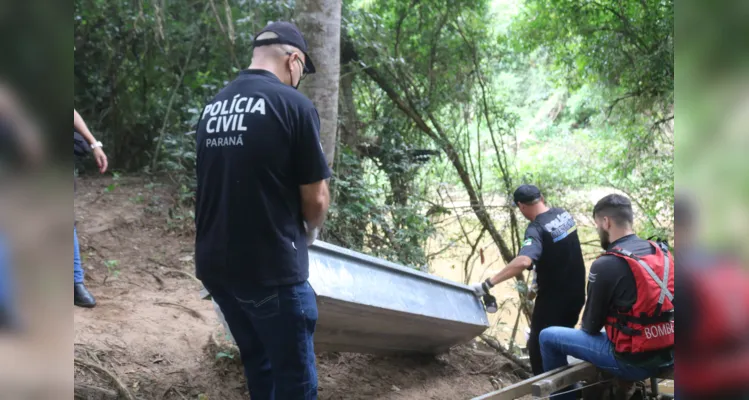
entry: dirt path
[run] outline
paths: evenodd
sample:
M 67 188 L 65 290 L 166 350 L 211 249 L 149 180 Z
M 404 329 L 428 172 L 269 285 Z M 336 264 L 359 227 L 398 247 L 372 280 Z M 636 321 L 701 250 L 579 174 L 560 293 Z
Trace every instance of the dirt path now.
M 123 178 L 116 181 L 105 179 L 79 179 L 75 208 L 87 285 L 99 302 L 95 309 L 75 309 L 75 350 L 77 359 L 103 367 L 110 372 L 138 399 L 168 399 L 235 400 L 248 398 L 238 358 L 213 338 L 220 328 L 210 302 L 200 300 L 198 293 L 201 285 L 193 280 L 193 240 L 190 217 L 171 210 L 174 194 L 169 185 L 151 183 L 139 178 Z M 491 351 L 463 346 L 437 357 L 381 357 L 353 354 L 319 354 L 319 399 L 466 399 L 492 390 L 495 385 L 508 384 L 513 378 L 506 361 Z M 76 365 L 75 378 L 81 398 L 96 399 L 116 398 L 117 385 L 102 372 L 94 372 L 91 367 Z

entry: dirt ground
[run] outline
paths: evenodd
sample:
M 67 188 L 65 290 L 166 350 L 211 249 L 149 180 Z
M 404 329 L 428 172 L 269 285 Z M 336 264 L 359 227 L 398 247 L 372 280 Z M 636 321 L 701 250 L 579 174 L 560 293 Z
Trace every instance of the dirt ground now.
M 188 211 L 174 208 L 176 193 L 173 185 L 166 182 L 154 183 L 140 177 L 79 179 L 75 202 L 75 211 L 87 286 L 97 299 L 98 305 L 92 309 L 75 308 L 76 397 L 87 399 L 117 398 L 118 383 L 138 399 L 173 399 L 230 400 L 249 399 L 237 354 L 221 339 L 220 326 L 210 302 L 199 299 L 200 283 L 194 280 L 192 219 Z M 341 353 L 324 353 L 318 355 L 319 399 L 466 399 L 489 392 L 516 380 L 507 361 L 490 349 L 472 344 L 454 348 L 449 353 L 434 357 L 389 357 Z

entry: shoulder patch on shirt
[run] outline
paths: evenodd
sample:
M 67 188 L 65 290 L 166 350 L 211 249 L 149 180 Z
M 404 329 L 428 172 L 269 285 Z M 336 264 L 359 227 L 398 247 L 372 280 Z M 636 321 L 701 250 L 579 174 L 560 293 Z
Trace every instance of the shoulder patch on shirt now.
M 529 238 L 526 238 L 522 244 L 522 247 L 529 246 L 532 244 L 532 238 L 528 237 Z

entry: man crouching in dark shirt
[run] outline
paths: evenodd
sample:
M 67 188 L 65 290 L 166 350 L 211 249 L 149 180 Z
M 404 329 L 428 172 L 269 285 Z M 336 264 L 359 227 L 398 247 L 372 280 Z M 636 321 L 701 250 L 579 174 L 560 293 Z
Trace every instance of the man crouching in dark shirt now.
M 607 252 L 594 262 L 590 269 L 586 303 L 583 315 L 582 330 L 563 327 L 551 327 L 542 331 L 539 338 L 544 368 L 548 371 L 568 364 L 567 356 L 587 361 L 625 381 L 638 381 L 657 375 L 661 368 L 673 365 L 673 259 L 665 246 L 641 239 L 633 233 L 633 212 L 630 200 L 624 196 L 613 194 L 605 197 L 596 204 L 593 213 L 602 247 Z M 554 397 L 561 400 L 575 399 L 575 393 L 567 393 Z M 647 317 L 640 314 L 644 309 Z

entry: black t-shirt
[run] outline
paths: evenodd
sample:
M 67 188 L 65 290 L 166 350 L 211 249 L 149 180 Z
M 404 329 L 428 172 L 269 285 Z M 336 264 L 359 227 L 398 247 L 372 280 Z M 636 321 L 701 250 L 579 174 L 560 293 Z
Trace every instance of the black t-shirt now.
M 593 334 L 599 333 L 605 324 L 607 316 L 617 310 L 631 309 L 637 299 L 637 290 L 635 278 L 626 260 L 613 255 L 602 255 L 592 264 L 588 279 L 587 299 L 582 319 L 582 329 L 587 332 Z M 634 234 L 623 237 L 610 244 L 609 249 L 617 247 L 627 250 L 638 256 L 643 256 L 655 254 L 655 249 L 649 241 L 640 238 Z M 649 366 L 666 364 L 672 356 L 671 349 L 662 351 L 633 356 L 621 355 L 617 356 L 634 365 Z
M 301 209 L 300 186 L 328 179 L 330 175 L 319 138 L 319 116 L 311 101 L 290 86 L 284 84 L 272 73 L 262 70 L 244 70 L 202 109 L 197 130 L 196 254 L 196 273 L 199 278 L 221 279 L 246 285 L 253 284 L 267 286 L 293 284 L 305 281 L 308 277 L 308 255 Z
M 545 212 L 538 215 L 534 221 L 530 223 L 526 230 L 524 242 L 519 254 L 530 257 L 536 266 L 538 290 L 538 297 L 536 301 L 536 306 L 547 304 L 562 308 L 577 307 L 581 308 L 585 300 L 585 265 L 574 219 L 568 212 L 560 208 L 552 208 Z

